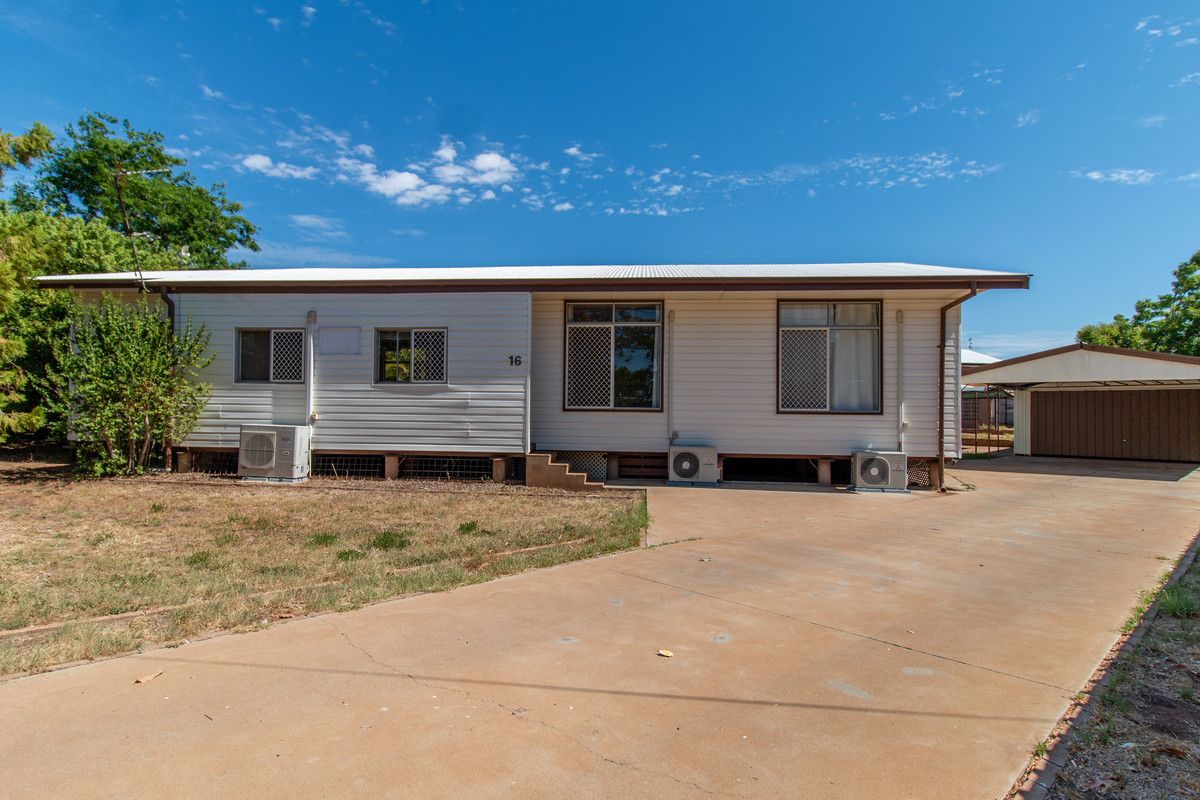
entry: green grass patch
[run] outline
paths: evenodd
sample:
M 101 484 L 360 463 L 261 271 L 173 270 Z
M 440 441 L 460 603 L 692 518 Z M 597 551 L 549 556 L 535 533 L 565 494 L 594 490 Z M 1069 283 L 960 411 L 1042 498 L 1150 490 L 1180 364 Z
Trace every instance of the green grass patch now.
M 399 532 L 391 530 L 385 530 L 375 535 L 369 542 L 369 547 L 373 549 L 383 550 L 402 549 L 409 545 L 412 537 L 412 531 Z
M 1195 593 L 1180 585 L 1174 585 L 1163 590 L 1159 603 L 1159 609 L 1163 614 L 1182 619 L 1188 619 L 1200 616 L 1200 600 Z
M 188 556 L 184 559 L 184 563 L 191 567 L 211 569 L 215 566 L 215 556 L 212 551 L 202 550 L 194 553 Z

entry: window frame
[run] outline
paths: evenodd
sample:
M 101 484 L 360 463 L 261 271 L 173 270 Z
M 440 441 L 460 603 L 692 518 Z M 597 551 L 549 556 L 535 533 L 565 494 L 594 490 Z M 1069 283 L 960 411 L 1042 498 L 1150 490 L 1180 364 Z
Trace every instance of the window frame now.
M 608 412 L 631 413 L 663 413 L 665 406 L 664 398 L 666 305 L 662 299 L 565 299 L 563 303 L 561 410 L 566 413 L 604 413 Z M 657 372 L 655 379 L 655 394 L 658 400 L 657 406 L 649 407 L 615 406 L 615 329 L 619 326 L 637 326 L 657 328 L 659 333 L 656 340 Z M 610 406 L 572 406 L 568 404 L 569 331 L 573 327 L 601 327 L 610 329 L 610 357 L 609 388 Z M 660 315 L 657 322 L 617 322 L 615 318 L 616 305 L 656 305 Z M 608 305 L 613 307 L 613 319 L 606 322 L 571 322 L 569 317 L 571 305 Z
M 234 384 L 259 385 L 299 385 L 306 384 L 308 380 L 308 353 L 309 343 L 306 329 L 302 327 L 278 327 L 238 326 L 235 332 Z M 297 332 L 301 334 L 302 344 L 302 377 L 297 380 L 277 380 L 271 377 L 274 371 L 274 336 L 275 332 Z M 246 379 L 242 378 L 242 350 L 241 339 L 243 332 L 267 333 L 268 347 L 267 379 L 263 380 Z
M 845 416 L 881 416 L 885 414 L 884 357 L 884 302 L 882 298 L 778 298 L 776 302 L 775 359 L 775 408 L 776 414 L 789 415 Z M 838 330 L 878 330 L 876 375 L 878 391 L 878 406 L 876 410 L 835 410 L 830 407 L 833 389 L 832 333 Z M 782 407 L 782 335 L 784 330 L 822 330 L 826 332 L 826 409 L 786 409 Z M 873 303 L 878 309 L 878 324 L 874 326 L 851 325 L 837 326 L 833 324 L 833 306 L 840 304 L 860 304 Z M 828 308 L 828 320 L 825 326 L 782 324 L 782 306 L 793 304 L 826 304 Z
M 378 387 L 409 386 L 444 386 L 450 383 L 449 331 L 447 327 L 425 326 L 402 327 L 398 326 L 373 327 L 373 340 L 371 370 L 371 384 Z M 439 332 L 443 334 L 443 378 L 439 380 L 413 380 L 397 381 L 380 380 L 379 371 L 379 333 L 384 332 L 407 332 L 410 338 L 409 376 L 413 375 L 413 353 L 412 338 L 417 332 Z

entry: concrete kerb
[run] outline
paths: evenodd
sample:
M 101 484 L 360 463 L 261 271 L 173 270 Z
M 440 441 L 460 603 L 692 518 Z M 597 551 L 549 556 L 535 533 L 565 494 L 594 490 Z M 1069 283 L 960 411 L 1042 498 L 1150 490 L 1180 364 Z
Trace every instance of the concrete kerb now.
M 1102 660 L 1081 692 L 1085 698 L 1073 701 L 1047 738 L 1049 750 L 1046 756 L 1033 757 L 1004 800 L 1045 800 L 1059 773 L 1069 763 L 1070 747 L 1078 738 L 1080 730 L 1093 714 L 1095 700 L 1111 680 L 1111 668 L 1119 658 L 1132 652 L 1138 645 L 1157 616 L 1163 590 L 1178 583 L 1194 562 L 1200 545 L 1200 531 L 1198 531 L 1165 582 L 1159 588 L 1157 596 L 1133 631 L 1120 637 Z

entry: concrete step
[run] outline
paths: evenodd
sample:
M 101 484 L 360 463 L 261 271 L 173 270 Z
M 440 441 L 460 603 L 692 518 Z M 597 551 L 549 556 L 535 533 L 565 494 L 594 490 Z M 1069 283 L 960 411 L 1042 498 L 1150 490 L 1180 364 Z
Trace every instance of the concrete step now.
M 603 483 L 591 481 L 585 473 L 572 471 L 567 463 L 555 461 L 550 453 L 531 453 L 526 455 L 526 485 L 547 488 L 554 488 L 575 491 L 590 491 L 603 489 Z

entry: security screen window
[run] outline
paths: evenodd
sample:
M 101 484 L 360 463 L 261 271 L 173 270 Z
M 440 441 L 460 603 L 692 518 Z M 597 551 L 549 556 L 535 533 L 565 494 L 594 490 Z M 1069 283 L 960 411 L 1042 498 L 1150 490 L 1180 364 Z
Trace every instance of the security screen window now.
M 877 413 L 881 410 L 880 366 L 881 362 L 881 304 L 877 302 L 818 303 L 790 302 L 779 304 L 779 387 L 778 408 L 785 412 Z
M 376 383 L 446 383 L 446 331 L 442 329 L 381 329 L 376 331 Z
M 661 409 L 660 389 L 662 309 L 659 303 L 590 303 L 586 304 L 568 304 L 566 310 L 566 369 L 564 391 L 564 406 L 569 409 Z
M 238 329 L 237 334 L 237 382 L 303 383 L 305 376 L 305 332 L 301 329 Z

